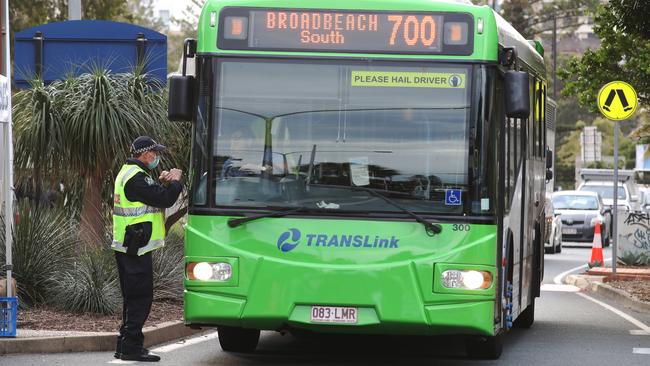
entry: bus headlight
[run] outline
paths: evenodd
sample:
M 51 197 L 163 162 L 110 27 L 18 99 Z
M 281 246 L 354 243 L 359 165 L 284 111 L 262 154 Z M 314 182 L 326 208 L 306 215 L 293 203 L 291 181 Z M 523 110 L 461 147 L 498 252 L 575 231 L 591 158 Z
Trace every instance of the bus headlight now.
M 189 280 L 211 281 L 209 280 L 218 281 L 228 281 L 232 276 L 232 267 L 229 263 L 217 262 L 219 263 L 197 262 L 192 262 L 187 264 L 187 275 Z
M 486 289 L 490 288 L 492 281 L 492 277 L 491 273 L 486 271 L 466 270 L 447 270 L 442 273 L 442 283 L 444 287 L 455 289 L 469 289 L 471 290 Z

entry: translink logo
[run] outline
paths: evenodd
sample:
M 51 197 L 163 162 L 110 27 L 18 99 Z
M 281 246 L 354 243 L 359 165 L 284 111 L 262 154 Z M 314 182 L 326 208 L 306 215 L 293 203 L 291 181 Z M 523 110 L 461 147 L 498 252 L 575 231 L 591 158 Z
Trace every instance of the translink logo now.
M 308 247 L 319 247 L 358 248 L 380 248 L 391 249 L 398 248 L 399 239 L 395 238 L 395 236 L 385 237 L 366 235 L 338 235 L 316 234 L 309 233 L 305 235 Z M 288 252 L 299 246 L 302 235 L 298 229 L 292 228 L 288 231 L 284 232 L 278 237 L 277 248 L 283 252 Z

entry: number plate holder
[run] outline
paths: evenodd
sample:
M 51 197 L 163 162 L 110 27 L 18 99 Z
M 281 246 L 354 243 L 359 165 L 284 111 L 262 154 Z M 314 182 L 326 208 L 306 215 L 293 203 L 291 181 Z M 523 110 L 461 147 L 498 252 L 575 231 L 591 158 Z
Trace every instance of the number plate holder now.
M 311 306 L 310 319 L 312 323 L 327 323 L 350 324 L 356 324 L 358 321 L 358 308 L 354 307 L 345 307 L 323 306 L 313 305 L 315 306 Z
M 562 230 L 562 234 L 574 235 L 578 233 L 577 229 L 573 228 L 563 228 Z

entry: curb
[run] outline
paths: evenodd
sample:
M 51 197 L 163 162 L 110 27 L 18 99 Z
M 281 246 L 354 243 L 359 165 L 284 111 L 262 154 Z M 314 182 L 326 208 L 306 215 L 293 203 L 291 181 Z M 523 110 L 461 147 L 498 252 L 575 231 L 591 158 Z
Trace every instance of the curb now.
M 605 298 L 613 301 L 628 308 L 642 312 L 650 312 L 650 303 L 643 302 L 635 299 L 629 294 L 626 292 L 608 285 L 602 282 L 606 276 L 580 275 L 567 275 L 564 280 L 565 283 L 600 294 Z
M 0 339 L 0 355 L 22 353 L 53 353 L 76 352 L 95 352 L 114 351 L 115 347 L 117 332 L 113 333 L 104 333 L 89 335 L 81 335 L 49 337 L 10 338 L 4 339 Z M 172 321 L 144 328 L 145 342 L 144 346 L 147 347 L 192 335 L 205 330 L 195 330 L 185 326 L 183 321 Z

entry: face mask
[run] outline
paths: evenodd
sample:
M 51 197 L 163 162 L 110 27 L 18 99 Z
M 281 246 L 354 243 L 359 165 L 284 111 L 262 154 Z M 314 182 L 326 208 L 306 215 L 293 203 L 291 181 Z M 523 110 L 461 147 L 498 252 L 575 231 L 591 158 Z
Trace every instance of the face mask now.
M 160 161 L 160 156 L 158 155 L 156 155 L 154 160 L 150 163 L 148 164 L 148 168 L 153 170 L 154 169 L 157 167 Z

